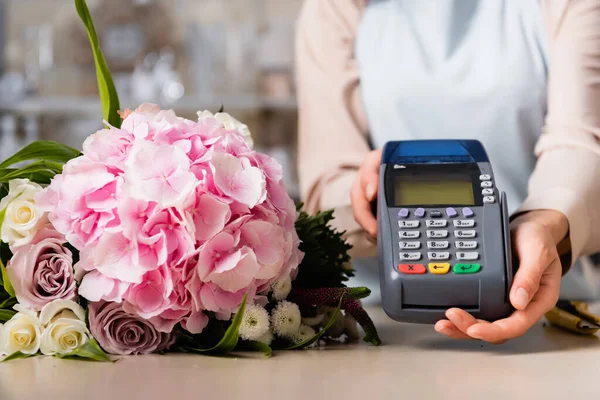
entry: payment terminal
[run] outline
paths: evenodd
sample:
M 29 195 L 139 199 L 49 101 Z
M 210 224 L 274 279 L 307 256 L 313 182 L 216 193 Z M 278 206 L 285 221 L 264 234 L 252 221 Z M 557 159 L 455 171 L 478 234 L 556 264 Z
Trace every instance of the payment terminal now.
M 419 140 L 389 142 L 383 149 L 377 205 L 379 270 L 383 309 L 393 319 L 404 322 L 433 323 L 445 318 L 445 310 L 454 307 L 462 308 L 480 319 L 491 321 L 506 317 L 513 311 L 508 296 L 513 276 L 506 195 L 496 187 L 492 168 L 482 144 L 474 140 Z

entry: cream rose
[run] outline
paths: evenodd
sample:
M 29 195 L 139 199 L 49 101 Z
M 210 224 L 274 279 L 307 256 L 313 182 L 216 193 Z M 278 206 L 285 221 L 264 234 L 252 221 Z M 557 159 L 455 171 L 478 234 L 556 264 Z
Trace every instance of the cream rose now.
M 70 300 L 56 300 L 44 306 L 40 314 L 40 323 L 46 326 L 41 336 L 40 349 L 44 355 L 69 354 L 77 348 L 89 341 L 90 334 L 85 323 L 85 312 L 82 307 Z
M 241 122 L 234 118 L 229 114 L 224 112 L 218 113 L 213 115 L 210 111 L 205 110 L 197 113 L 199 120 L 207 118 L 215 118 L 222 124 L 224 128 L 228 130 L 232 130 L 237 132 L 243 137 L 250 148 L 253 148 L 253 141 L 251 133 L 247 125 Z
M 26 179 L 14 179 L 9 182 L 9 193 L 0 202 L 0 210 L 5 211 L 4 220 L 1 227 L 0 234 L 2 241 L 7 243 L 13 248 L 29 244 L 37 232 L 46 222 L 46 214 L 37 207 L 35 201 L 35 196 L 44 189 L 41 186 Z
M 2 355 L 10 355 L 17 352 L 21 352 L 30 355 L 37 353 L 40 347 L 41 333 L 43 328 L 35 313 L 24 309 L 19 309 L 18 306 L 16 308 L 21 311 L 14 315 L 0 330 L 0 350 Z

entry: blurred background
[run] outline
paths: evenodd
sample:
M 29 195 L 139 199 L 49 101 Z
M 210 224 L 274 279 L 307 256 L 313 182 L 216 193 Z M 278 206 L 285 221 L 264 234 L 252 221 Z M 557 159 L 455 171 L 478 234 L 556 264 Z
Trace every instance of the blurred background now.
M 296 110 L 293 63 L 295 20 L 303 0 L 87 0 L 103 50 L 119 93 L 122 109 L 135 107 L 143 102 L 152 102 L 173 110 L 181 116 L 195 120 L 197 111 L 206 109 L 216 112 L 221 107 L 250 126 L 257 148 L 277 159 L 284 166 L 286 184 L 291 196 L 298 199 L 295 157 L 297 115 Z M 79 149 L 85 137 L 102 128 L 102 115 L 97 93 L 95 70 L 87 36 L 77 14 L 72 0 L 0 0 L 0 159 L 4 159 L 29 142 L 40 139 L 57 140 Z

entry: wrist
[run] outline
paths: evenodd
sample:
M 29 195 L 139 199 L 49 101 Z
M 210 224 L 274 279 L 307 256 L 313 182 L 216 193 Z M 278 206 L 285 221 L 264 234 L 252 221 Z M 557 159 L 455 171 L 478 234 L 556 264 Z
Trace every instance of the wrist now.
M 569 231 L 569 225 L 567 217 L 561 212 L 554 210 L 534 210 L 518 215 L 513 219 L 512 224 L 517 225 L 526 222 L 534 222 L 542 225 L 551 236 L 556 245 L 563 242 Z

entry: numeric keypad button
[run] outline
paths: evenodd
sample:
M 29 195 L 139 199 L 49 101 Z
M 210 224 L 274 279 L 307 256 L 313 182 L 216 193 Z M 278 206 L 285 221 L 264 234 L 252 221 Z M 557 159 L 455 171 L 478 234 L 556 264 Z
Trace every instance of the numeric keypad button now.
M 420 221 L 416 220 L 401 220 L 403 221 L 398 221 L 399 228 L 418 228 L 420 225 Z
M 439 219 L 441 220 L 428 220 L 426 221 L 426 225 L 427 227 L 438 228 L 442 228 L 447 226 L 447 220 Z
M 427 245 L 429 249 L 445 249 L 449 247 L 449 242 L 447 241 L 429 241 L 428 240 Z
M 454 231 L 454 236 L 458 238 L 472 238 L 476 237 L 476 231 L 474 230 L 458 230 Z
M 420 237 L 420 232 L 418 231 L 400 231 L 399 233 L 399 237 L 402 239 L 415 239 Z
M 450 257 L 450 253 L 448 252 L 428 252 L 428 259 L 431 260 L 448 260 Z
M 430 238 L 446 238 L 448 235 L 448 231 L 446 230 L 428 230 L 426 233 L 427 237 Z
M 422 244 L 418 241 L 412 241 L 408 242 L 399 242 L 399 248 L 402 249 L 419 249 L 421 245 Z
M 474 249 L 478 247 L 477 241 L 455 241 L 455 247 L 458 249 Z
M 476 226 L 475 225 L 475 220 L 454 220 L 453 223 L 454 227 L 467 228 Z
M 421 253 L 417 252 L 402 252 L 398 255 L 400 256 L 400 260 L 409 261 L 421 260 Z
M 478 252 L 457 252 L 456 255 L 456 259 L 458 260 L 462 260 L 469 261 L 476 260 L 480 257 L 479 256 Z

